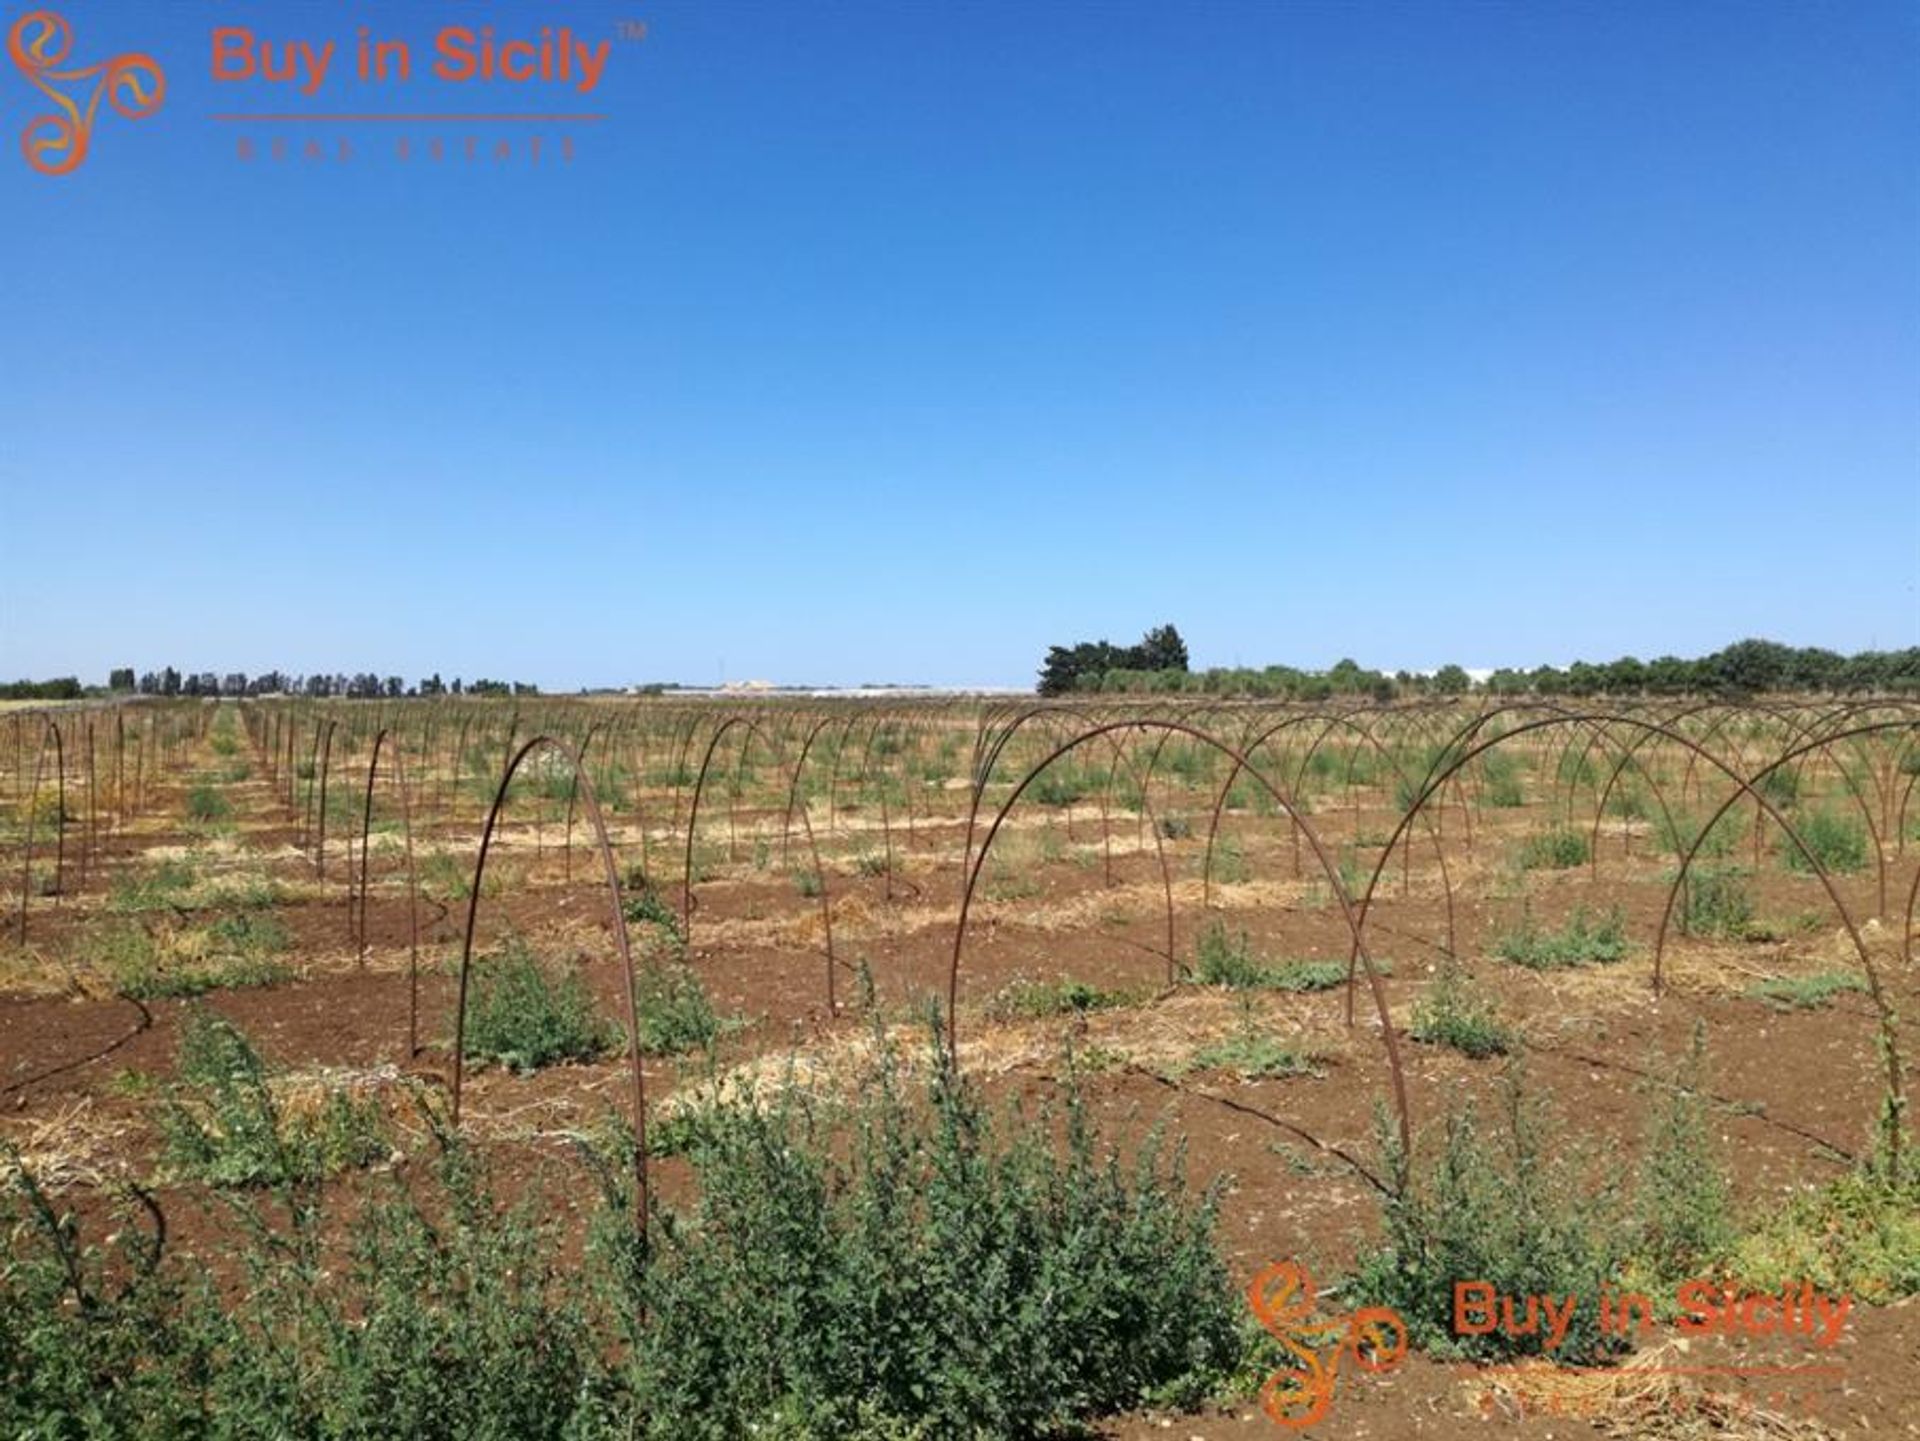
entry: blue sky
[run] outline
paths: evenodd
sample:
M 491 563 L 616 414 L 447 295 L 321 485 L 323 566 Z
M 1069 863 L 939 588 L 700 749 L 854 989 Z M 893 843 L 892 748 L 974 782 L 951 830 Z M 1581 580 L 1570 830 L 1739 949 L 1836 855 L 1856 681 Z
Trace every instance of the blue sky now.
M 661 678 L 1027 684 L 1046 644 L 1178 623 L 1198 664 L 1500 665 L 1705 651 L 1749 633 L 1846 650 L 1920 643 L 1920 11 L 1904 4 L 750 4 L 729 0 L 275 0 L 63 0 L 79 59 L 144 48 L 168 70 L 166 107 L 143 122 L 103 114 L 83 168 L 52 180 L 23 165 L 15 137 L 45 106 L 10 67 L 1 75 L 0 674 L 103 677 L 110 666 L 494 674 L 560 687 Z M 492 24 L 502 40 L 565 24 L 596 41 L 641 18 L 648 38 L 615 45 L 598 92 L 414 80 L 384 91 L 337 72 L 314 99 L 210 77 L 213 27 L 350 45 L 360 23 L 428 49 L 441 24 Z M 307 125 L 292 134 L 356 143 L 348 164 L 242 163 L 217 111 L 590 108 L 572 164 L 397 162 L 388 147 L 428 127 Z M 496 137 L 558 128 L 461 125 L 439 133 Z

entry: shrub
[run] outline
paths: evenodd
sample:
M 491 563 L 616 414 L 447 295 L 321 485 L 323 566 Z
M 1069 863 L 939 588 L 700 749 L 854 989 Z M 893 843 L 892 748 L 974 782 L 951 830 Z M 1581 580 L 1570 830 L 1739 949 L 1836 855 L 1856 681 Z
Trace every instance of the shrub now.
M 1443 964 L 1436 979 L 1415 1004 L 1410 1033 L 1415 1041 L 1452 1048 L 1475 1060 L 1506 1052 L 1514 1046 L 1515 1036 L 1500 1019 L 1494 1002 L 1476 995 L 1467 976 L 1449 960 Z
M 1850 972 L 1819 972 L 1801 976 L 1772 978 L 1757 983 L 1748 990 L 1748 995 L 1764 1001 L 1777 1010 L 1820 1009 L 1828 1006 L 1837 994 L 1863 992 L 1866 988 L 1860 977 Z
M 1657 842 L 1664 851 L 1677 857 L 1687 856 L 1701 832 L 1701 823 L 1685 811 L 1663 812 L 1656 821 Z M 1737 810 L 1729 810 L 1720 816 L 1702 840 L 1696 853 L 1696 859 L 1721 859 L 1731 854 L 1741 838 L 1744 828 Z
M 354 1096 L 343 1086 L 322 1082 L 301 1092 L 277 1094 L 266 1067 L 246 1036 L 228 1021 L 203 1011 L 191 1013 L 178 1050 L 177 1079 L 160 1114 L 165 1142 L 163 1164 L 173 1175 L 221 1186 L 285 1186 L 312 1182 L 340 1169 L 365 1165 L 388 1153 L 384 1117 L 376 1100 Z
M 239 989 L 277 984 L 294 974 L 277 956 L 287 943 L 285 929 L 271 917 L 242 913 L 221 918 L 211 926 L 181 928 L 163 925 L 152 930 L 131 922 L 105 933 L 98 956 L 118 993 L 135 1000 L 190 997 L 218 989 Z
M 805 870 L 794 873 L 794 881 L 797 889 L 802 898 L 817 899 L 823 892 L 823 883 L 820 874 L 812 870 Z
M 1684 891 L 1681 924 L 1683 933 L 1690 936 L 1724 939 L 1744 939 L 1750 930 L 1754 913 L 1753 900 L 1743 872 L 1737 869 L 1696 865 L 1689 870 Z
M 24 1173 L 16 1189 L 34 1198 L 26 1208 L 0 1197 L 0 1219 L 16 1242 L 0 1265 L 0 1431 L 11 1436 L 416 1437 L 431 1441 L 582 1438 L 613 1433 L 605 1373 L 589 1331 L 579 1285 L 559 1270 L 560 1240 L 529 1198 L 510 1208 L 499 1204 L 472 1154 L 444 1135 L 440 1157 L 415 1184 L 428 1195 L 417 1201 L 398 1178 L 353 1214 L 340 1250 L 321 1249 L 322 1192 L 281 1215 L 244 1196 L 233 1203 L 242 1220 L 229 1245 L 248 1282 L 238 1299 L 221 1295 L 203 1272 L 186 1278 L 138 1224 L 127 1225 L 108 1256 L 83 1245 L 70 1219 L 57 1217 Z
M 614 1048 L 620 1039 L 619 1026 L 599 1016 L 592 993 L 577 967 L 556 971 L 543 964 L 522 938 L 512 937 L 497 951 L 474 959 L 465 1030 L 466 1053 L 478 1062 L 493 1062 L 524 1072 L 566 1061 L 593 1061 Z
M 189 817 L 197 822 L 210 823 L 225 821 L 231 816 L 231 804 L 223 793 L 210 784 L 202 783 L 192 787 L 189 793 L 187 807 Z
M 1901 1176 L 1863 1166 L 1821 1187 L 1768 1210 L 1757 1228 L 1734 1244 L 1728 1269 L 1745 1283 L 1760 1290 L 1809 1283 L 1824 1290 L 1853 1295 L 1859 1302 L 1878 1304 L 1920 1294 L 1920 1168 L 1909 1159 Z
M 624 918 L 631 923 L 643 923 L 652 925 L 668 939 L 676 949 L 684 948 L 684 937 L 677 912 L 654 889 L 643 880 L 639 887 L 628 895 L 623 906 Z
M 1596 918 L 1580 905 L 1560 930 L 1542 929 L 1534 922 L 1530 908 L 1525 911 L 1518 925 L 1498 938 L 1495 949 L 1501 958 L 1535 970 L 1565 969 L 1584 965 L 1614 963 L 1624 958 L 1627 950 L 1623 915 L 1617 906 Z
M 1584 833 L 1570 828 L 1560 827 L 1532 834 L 1522 841 L 1517 859 L 1522 870 L 1568 869 L 1587 863 L 1590 854 L 1588 838 Z
M 1696 1025 L 1687 1059 L 1651 1111 L 1634 1203 L 1637 1259 L 1658 1281 L 1671 1284 L 1691 1278 L 1722 1257 L 1733 1240 L 1728 1176 L 1714 1145 L 1705 1075 L 1704 1031 Z
M 1261 1030 L 1249 998 L 1243 998 L 1238 1026 L 1232 1035 L 1199 1048 L 1192 1053 L 1188 1063 L 1194 1068 L 1232 1072 L 1245 1081 L 1316 1073 L 1310 1058 L 1272 1038 Z
M 691 1215 L 660 1218 L 651 1255 L 639 1256 L 625 1227 L 605 1229 L 598 1240 L 630 1342 L 624 1362 L 639 1434 L 658 1437 L 1034 1435 L 1150 1402 L 1188 1403 L 1215 1386 L 1242 1357 L 1239 1307 L 1211 1238 L 1213 1197 L 1194 1202 L 1150 1141 L 1130 1168 L 1102 1152 L 1076 1093 L 1065 1101 L 1065 1146 L 1056 1151 L 1045 1127 L 1004 1130 L 973 1090 L 947 1068 L 938 1039 L 930 1050 L 926 1105 L 913 1108 L 900 1096 L 900 1069 L 889 1053 L 862 1092 L 841 1145 L 832 1144 L 810 1102 L 791 1087 L 768 1108 L 716 1107 L 688 1143 L 699 1192 Z M 608 1164 L 609 1215 L 618 1215 L 625 1167 Z
M 636 996 L 642 1053 L 650 1055 L 674 1055 L 708 1046 L 735 1022 L 720 1019 L 700 981 L 688 966 L 673 962 L 649 962 L 636 973 Z
M 1196 944 L 1194 978 L 1200 984 L 1244 988 L 1256 987 L 1264 983 L 1266 968 L 1252 957 L 1249 937 L 1245 931 L 1231 936 L 1222 921 L 1214 920 L 1201 934 Z
M 1863 869 L 1869 861 L 1868 835 L 1860 819 L 1827 809 L 1820 809 L 1803 816 L 1795 828 L 1806 850 L 1829 873 L 1852 873 Z M 1805 874 L 1813 872 L 1807 854 L 1787 840 L 1784 847 L 1784 860 L 1788 869 Z
M 1448 1112 L 1441 1147 L 1426 1146 L 1426 1166 L 1416 1175 L 1395 1134 L 1382 1124 L 1379 1132 L 1394 1186 L 1383 1202 L 1384 1244 L 1360 1257 L 1353 1280 L 1357 1303 L 1392 1306 L 1402 1317 L 1414 1342 L 1438 1354 L 1487 1359 L 1542 1353 L 1546 1329 L 1515 1336 L 1498 1327 L 1486 1335 L 1455 1336 L 1452 1323 L 1455 1281 L 1484 1280 L 1503 1296 L 1572 1295 L 1578 1298 L 1563 1342 L 1551 1355 L 1560 1364 L 1582 1365 L 1603 1361 L 1626 1349 L 1628 1342 L 1598 1326 L 1597 1297 L 1617 1280 L 1628 1251 L 1617 1222 L 1617 1199 L 1609 1184 L 1593 1185 L 1591 1159 L 1567 1147 L 1554 1135 L 1516 1073 L 1507 1079 L 1506 1129 L 1494 1144 L 1484 1139 L 1471 1101 Z
M 1000 1019 L 1034 1019 L 1055 1015 L 1118 1008 L 1133 1004 L 1137 997 L 1126 992 L 1101 988 L 1079 980 L 1047 982 L 1016 982 L 1004 988 L 989 1005 L 989 1013 Z

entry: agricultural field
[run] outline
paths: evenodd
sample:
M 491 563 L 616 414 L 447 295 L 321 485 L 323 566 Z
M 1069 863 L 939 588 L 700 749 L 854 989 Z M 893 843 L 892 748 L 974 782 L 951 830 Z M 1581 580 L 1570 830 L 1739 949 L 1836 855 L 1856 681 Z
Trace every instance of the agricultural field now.
M 0 1275 L 0 1434 L 591 1437 L 1263 1436 L 1876 1436 L 1913 1434 L 1920 1406 L 1920 1181 L 1909 1101 L 1920 1001 L 1912 941 L 1920 864 L 1920 705 L 1898 702 L 1270 704 L 1110 702 L 733 703 L 603 699 L 133 702 L 0 712 L 0 1132 L 9 1251 Z M 1565 1324 L 1463 1331 L 1454 1287 L 1469 1280 L 1505 1297 L 1581 1297 Z M 1697 1300 L 1768 1294 L 1804 1326 L 1684 1328 L 1689 1282 Z M 1609 1331 L 1596 1307 L 1610 1289 L 1655 1298 L 1647 1324 Z M 1388 1331 L 1340 1330 L 1364 1306 L 1392 1313 Z

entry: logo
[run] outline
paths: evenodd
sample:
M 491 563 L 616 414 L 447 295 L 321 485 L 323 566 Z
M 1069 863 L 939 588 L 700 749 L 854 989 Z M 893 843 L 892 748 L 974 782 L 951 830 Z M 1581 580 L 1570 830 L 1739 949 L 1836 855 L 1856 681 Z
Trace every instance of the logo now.
M 15 68 L 59 107 L 58 113 L 36 116 L 21 135 L 22 152 L 29 166 L 47 175 L 66 175 L 81 166 L 89 151 L 94 122 L 103 96 L 120 115 L 135 121 L 156 113 L 165 99 L 165 75 L 152 57 L 132 52 L 81 68 L 62 68 L 72 47 L 72 30 L 65 18 L 51 10 L 34 10 L 18 19 L 8 34 L 8 51 Z
M 1368 1373 L 1394 1369 L 1408 1352 L 1408 1332 L 1398 1313 L 1386 1307 L 1363 1307 L 1344 1320 L 1314 1321 L 1315 1288 L 1306 1268 L 1292 1262 L 1277 1262 L 1263 1269 L 1247 1287 L 1248 1304 L 1261 1324 L 1299 1364 L 1273 1373 L 1261 1388 L 1261 1406 L 1276 1423 L 1299 1430 L 1321 1421 L 1332 1403 L 1341 1359 L 1350 1355 L 1355 1365 Z

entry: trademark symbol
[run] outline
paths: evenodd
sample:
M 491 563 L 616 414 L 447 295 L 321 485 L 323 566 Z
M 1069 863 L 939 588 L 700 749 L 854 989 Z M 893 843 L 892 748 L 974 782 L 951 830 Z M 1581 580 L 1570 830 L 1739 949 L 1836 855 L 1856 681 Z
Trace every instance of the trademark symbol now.
M 632 42 L 644 41 L 648 32 L 648 24 L 643 20 L 621 20 L 616 23 L 616 32 L 621 41 Z

